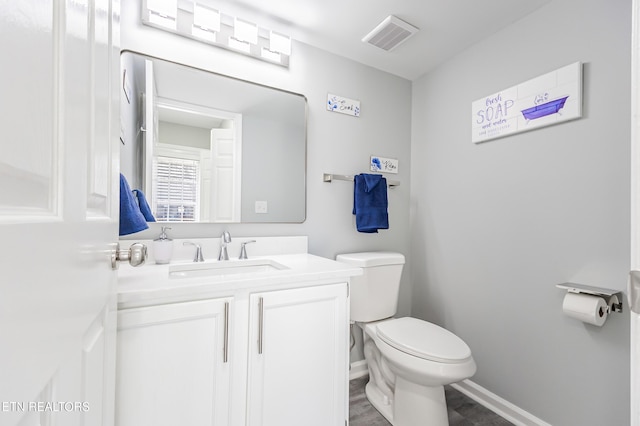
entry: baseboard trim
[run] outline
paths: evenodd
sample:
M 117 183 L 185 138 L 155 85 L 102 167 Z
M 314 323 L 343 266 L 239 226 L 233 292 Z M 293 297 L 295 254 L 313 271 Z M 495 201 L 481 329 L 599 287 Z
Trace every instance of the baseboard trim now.
M 471 381 L 467 379 L 461 382 L 455 383 L 450 386 L 514 424 L 517 426 L 552 426 L 526 411 Z
M 472 381 L 467 379 L 457 383 L 451 384 L 452 387 L 475 401 L 481 405 L 494 412 L 517 426 L 553 426 L 544 421 L 477 384 Z M 366 359 L 350 363 L 349 380 L 353 380 L 368 375 L 368 369 Z
M 360 360 L 350 364 L 349 380 L 352 380 L 368 375 L 368 369 L 366 360 Z

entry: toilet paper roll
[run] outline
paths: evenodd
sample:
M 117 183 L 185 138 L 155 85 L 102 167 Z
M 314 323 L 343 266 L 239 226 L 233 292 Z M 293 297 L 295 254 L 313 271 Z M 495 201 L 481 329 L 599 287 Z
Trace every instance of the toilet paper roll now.
M 568 316 L 579 320 L 586 323 L 598 326 L 602 326 L 606 321 L 608 313 L 608 307 L 606 301 L 602 298 L 597 296 L 579 293 L 574 293 L 568 292 L 565 296 L 563 303 L 563 312 Z

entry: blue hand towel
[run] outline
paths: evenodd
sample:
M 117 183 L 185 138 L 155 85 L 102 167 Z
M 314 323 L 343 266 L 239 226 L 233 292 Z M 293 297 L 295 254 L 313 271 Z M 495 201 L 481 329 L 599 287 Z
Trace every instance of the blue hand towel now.
M 138 202 L 139 208 L 144 217 L 147 222 L 156 222 L 156 221 L 153 215 L 150 207 L 143 192 L 139 190 L 132 190 L 136 195 Z
M 148 228 L 148 225 L 137 203 L 126 179 L 121 173 L 120 176 L 120 209 L 119 232 L 120 236 L 130 234 L 144 230 Z
M 353 212 L 356 216 L 356 227 L 359 232 L 370 233 L 377 233 L 379 229 L 388 229 L 388 210 L 387 187 L 386 179 L 382 175 L 366 174 L 354 175 L 354 203 Z

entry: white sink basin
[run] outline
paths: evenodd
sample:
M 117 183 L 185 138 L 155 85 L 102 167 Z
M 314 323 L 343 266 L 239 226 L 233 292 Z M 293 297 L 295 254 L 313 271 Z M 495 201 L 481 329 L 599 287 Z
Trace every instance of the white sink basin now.
M 288 269 L 288 267 L 270 259 L 251 259 L 247 260 L 214 261 L 210 262 L 175 265 L 169 266 L 169 278 L 214 277 L 236 276 L 241 274 L 252 275 L 279 270 Z

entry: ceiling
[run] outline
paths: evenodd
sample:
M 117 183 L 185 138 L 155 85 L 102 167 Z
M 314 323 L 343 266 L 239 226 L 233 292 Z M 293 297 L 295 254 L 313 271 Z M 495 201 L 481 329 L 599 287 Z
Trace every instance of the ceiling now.
M 209 0 L 210 4 L 224 13 L 253 21 L 260 26 L 288 34 L 296 40 L 411 80 L 415 79 L 472 45 L 529 14 L 552 0 L 236 0 Z M 421 30 L 395 49 L 388 52 L 364 43 L 360 40 L 389 15 L 394 15 Z M 295 44 L 291 60 L 295 57 Z

